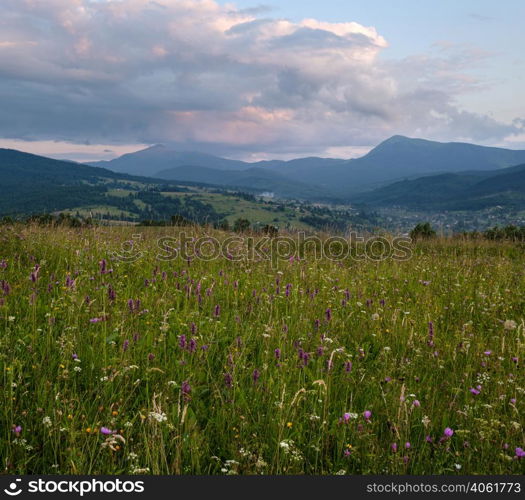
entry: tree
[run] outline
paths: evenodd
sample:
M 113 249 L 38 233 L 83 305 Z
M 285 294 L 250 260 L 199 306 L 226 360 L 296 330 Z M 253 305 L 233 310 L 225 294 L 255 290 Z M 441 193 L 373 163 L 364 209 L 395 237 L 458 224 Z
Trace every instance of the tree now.
M 245 232 L 249 229 L 251 224 L 249 220 L 247 219 L 242 218 L 238 218 L 234 223 L 234 227 L 233 228 L 235 232 Z
M 424 223 L 419 223 L 414 227 L 410 233 L 410 237 L 415 240 L 420 239 L 427 239 L 432 238 L 436 236 L 436 231 L 432 227 L 428 221 Z
M 276 226 L 267 224 L 268 225 L 263 226 L 262 231 L 265 234 L 271 237 L 273 237 L 277 236 L 278 232 L 278 228 Z

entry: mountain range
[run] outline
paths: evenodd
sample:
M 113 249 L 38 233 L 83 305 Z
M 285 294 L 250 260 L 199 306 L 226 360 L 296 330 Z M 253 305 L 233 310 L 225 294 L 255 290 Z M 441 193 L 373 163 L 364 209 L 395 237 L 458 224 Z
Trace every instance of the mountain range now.
M 487 171 L 525 163 L 525 151 L 488 147 L 464 143 L 443 143 L 421 139 L 414 139 L 401 136 L 394 136 L 380 144 L 363 157 L 349 160 L 311 157 L 285 161 L 275 160 L 250 163 L 191 152 L 178 152 L 159 145 L 109 161 L 92 163 L 92 165 L 130 174 L 151 176 L 171 180 L 195 181 L 259 191 L 270 191 L 281 197 L 325 200 L 334 199 L 350 201 L 353 195 L 378 188 L 393 182 L 446 172 L 453 173 L 468 171 Z
M 115 212 L 129 219 L 163 217 L 168 213 L 217 220 L 225 214 L 218 212 L 201 197 L 176 195 L 195 183 L 204 190 L 241 191 L 256 194 L 271 192 L 277 199 L 293 199 L 347 205 L 377 207 L 404 207 L 410 210 L 437 211 L 478 210 L 498 206 L 525 210 L 525 151 L 501 149 L 462 143 L 444 143 L 394 136 L 379 145 L 361 158 L 349 160 L 310 157 L 287 161 L 274 160 L 251 163 L 203 154 L 178 152 L 159 145 L 109 161 L 89 165 L 52 159 L 14 150 L 0 149 L 0 170 L 3 192 L 0 198 L 0 215 L 13 215 L 97 207 Z

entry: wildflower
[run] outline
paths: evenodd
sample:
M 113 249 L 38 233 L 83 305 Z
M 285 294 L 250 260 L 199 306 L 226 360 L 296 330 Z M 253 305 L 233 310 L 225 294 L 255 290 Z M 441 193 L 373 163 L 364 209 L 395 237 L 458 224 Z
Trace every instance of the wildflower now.
M 516 447 L 515 451 L 515 455 L 517 459 L 525 458 L 525 451 L 520 447 Z
M 260 377 L 260 373 L 256 368 L 253 372 L 252 376 L 254 383 L 258 383 L 257 382 Z
M 290 445 L 289 442 L 285 441 L 281 441 L 279 444 L 279 445 L 284 451 L 288 451 L 290 449 Z
M 487 356 L 489 356 L 493 353 L 492 352 L 491 350 L 487 350 L 486 352 L 485 350 L 483 354 Z
M 188 381 L 183 381 L 181 387 L 181 392 L 183 396 L 185 399 L 189 399 L 191 391 L 191 387 Z
M 380 319 L 380 315 L 378 313 L 374 313 L 373 315 L 372 313 L 371 319 L 374 321 L 376 321 Z
M 46 427 L 51 427 L 52 423 L 51 418 L 49 416 L 45 416 L 42 421 L 43 425 Z
M 327 321 L 330 321 L 332 317 L 332 312 L 330 308 L 327 308 L 325 312 L 325 316 Z
M 130 343 L 128 339 L 124 340 L 122 347 L 123 351 L 126 352 L 128 350 L 129 344 Z
M 12 430 L 13 434 L 14 432 L 18 437 L 22 431 L 22 427 L 19 425 L 15 425 L 17 426 L 13 426 Z
M 431 443 L 433 442 L 433 438 L 429 435 L 428 434 L 425 438 L 425 440 L 427 443 Z
M 106 427 L 101 427 L 100 429 L 100 433 L 104 435 L 110 435 L 114 433 L 116 431 L 113 431 Z
M 149 353 L 148 355 L 148 359 L 151 361 L 153 361 L 155 359 L 155 355 L 153 353 Z
M 352 362 L 350 361 L 346 361 L 344 367 L 345 367 L 345 371 L 348 373 L 352 371 Z
M 480 388 L 481 390 L 481 386 L 478 386 L 478 388 L 470 388 L 469 391 L 474 395 L 479 395 L 481 393 Z
M 428 325 L 428 339 L 427 344 L 429 347 L 433 347 L 434 345 L 434 327 L 433 322 L 429 322 Z
M 224 382 L 226 386 L 226 387 L 230 388 L 233 387 L 233 378 L 231 374 L 230 373 L 226 373 L 224 376 Z
M 517 325 L 515 321 L 513 320 L 506 320 L 504 323 L 504 329 L 507 330 L 512 330 L 516 329 Z
M 186 345 L 186 335 L 183 334 L 178 337 L 179 342 L 179 346 L 181 349 L 185 349 Z
M 287 422 L 286 427 L 287 425 L 287 428 L 291 429 L 293 427 L 293 423 L 291 422 Z
M 408 449 L 412 448 L 411 447 L 411 443 L 410 442 L 406 442 L 405 444 L 405 448 Z
M 219 317 L 220 315 L 221 310 L 220 305 L 216 305 L 214 309 L 214 315 L 215 317 Z
M 161 412 L 150 412 L 149 414 L 149 418 L 154 420 L 160 423 L 167 421 L 167 417 L 165 413 Z
M 420 407 L 421 405 L 419 400 L 415 399 L 412 404 L 413 404 L 414 407 Z
M 372 412 L 368 410 L 366 410 L 363 414 L 364 419 L 367 421 L 369 421 L 372 415 Z
M 278 348 L 277 347 L 274 351 L 275 358 L 278 360 L 281 358 L 281 350 Z
M 391 445 L 391 449 L 393 453 L 396 453 L 398 449 L 398 447 L 397 443 L 392 443 Z
M 448 438 L 453 437 L 451 436 L 455 433 L 454 432 L 451 428 L 447 427 L 444 431 L 444 436 Z

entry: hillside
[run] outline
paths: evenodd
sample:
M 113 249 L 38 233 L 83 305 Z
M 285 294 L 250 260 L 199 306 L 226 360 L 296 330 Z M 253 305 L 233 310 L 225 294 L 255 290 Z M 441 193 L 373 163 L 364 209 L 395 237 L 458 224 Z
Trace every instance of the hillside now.
M 202 182 L 173 181 L 134 176 L 114 172 L 101 168 L 47 158 L 14 150 L 0 149 L 0 174 L 2 178 L 3 195 L 0 199 L 0 217 L 23 217 L 34 214 L 64 212 L 82 216 L 137 223 L 143 220 L 166 221 L 173 215 L 180 215 L 187 219 L 200 223 L 223 224 L 233 224 L 237 218 L 248 219 L 254 227 L 270 224 L 283 228 L 312 229 L 321 229 L 327 226 L 344 230 L 349 223 L 359 227 L 374 225 L 374 220 L 348 209 L 338 210 L 316 207 L 303 203 L 263 200 L 247 193 L 232 191 L 212 185 L 210 181 L 220 181 L 220 176 L 214 178 L 203 168 Z M 265 172 L 250 168 L 242 178 L 248 186 L 258 186 L 259 190 L 266 190 L 274 186 L 266 185 Z M 293 189 L 293 183 L 283 178 L 283 186 Z M 235 171 L 228 171 L 228 175 L 234 175 Z
M 354 202 L 365 203 L 375 206 L 396 206 L 414 209 L 437 210 L 479 210 L 495 206 L 501 206 L 521 209 L 525 208 L 525 164 L 499 170 L 475 171 L 464 173 L 450 173 L 425 177 L 397 182 L 387 186 L 354 197 Z
M 334 200 L 334 195 L 328 191 L 313 185 L 290 179 L 279 171 L 274 172 L 262 167 L 255 167 L 244 170 L 220 170 L 208 167 L 188 166 L 182 166 L 165 170 L 156 173 L 158 178 L 177 181 L 191 181 L 211 184 L 258 193 L 269 192 L 280 198 L 297 199 Z

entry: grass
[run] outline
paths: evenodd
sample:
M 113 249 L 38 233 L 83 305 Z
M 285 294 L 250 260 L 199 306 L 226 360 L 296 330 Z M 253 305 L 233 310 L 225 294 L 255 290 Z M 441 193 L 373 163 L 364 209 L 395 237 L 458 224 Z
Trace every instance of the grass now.
M 309 254 L 299 261 L 282 260 L 276 267 L 266 260 L 237 262 L 228 259 L 159 261 L 156 241 L 160 235 L 176 235 L 176 229 L 140 228 L 143 258 L 127 263 L 109 259 L 138 228 L 49 229 L 33 226 L 0 227 L 0 424 L 0 462 L 5 473 L 117 474 L 122 473 L 181 474 L 522 474 L 524 461 L 515 456 L 525 444 L 523 419 L 525 384 L 522 359 L 525 353 L 525 261 L 523 249 L 513 244 L 438 240 L 415 245 L 408 261 L 316 260 Z M 199 237 L 203 229 L 190 229 Z

